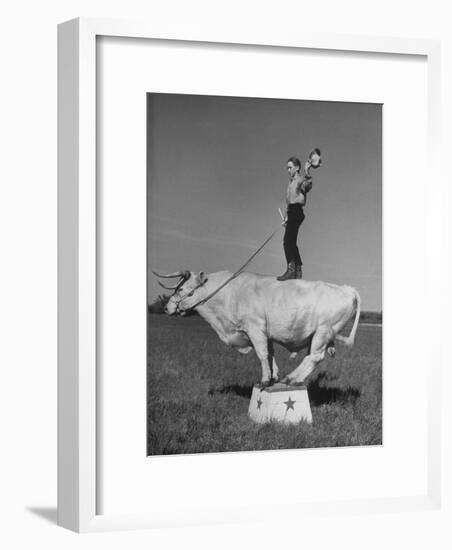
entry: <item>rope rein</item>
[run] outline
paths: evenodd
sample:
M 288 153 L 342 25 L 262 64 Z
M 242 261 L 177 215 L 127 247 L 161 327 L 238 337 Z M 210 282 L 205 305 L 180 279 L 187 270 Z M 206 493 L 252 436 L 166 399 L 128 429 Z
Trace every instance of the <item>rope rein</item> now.
M 282 226 L 278 226 L 263 243 L 240 268 L 217 288 L 205 297 L 186 310 L 182 310 L 185 312 L 192 310 L 208 301 L 230 282 L 238 276 L 243 270 L 275 235 Z M 306 195 L 310 190 L 312 186 L 312 177 L 310 174 L 310 168 L 318 168 L 322 163 L 320 150 L 316 148 L 309 153 L 308 160 L 304 166 L 304 176 L 300 186 L 305 186 L 303 191 Z M 201 283 L 185 296 L 179 300 L 176 307 L 179 311 L 179 306 L 183 300 L 192 295 L 193 295 L 194 291 L 204 285 L 207 280 Z
M 240 274 L 243 270 L 265 246 L 274 236 L 279 230 L 280 226 L 277 227 L 263 243 L 250 257 L 239 269 L 216 289 L 213 291 L 206 297 L 199 301 L 194 305 L 183 311 L 190 311 L 193 309 L 206 302 L 210 299 L 216 294 L 225 286 Z

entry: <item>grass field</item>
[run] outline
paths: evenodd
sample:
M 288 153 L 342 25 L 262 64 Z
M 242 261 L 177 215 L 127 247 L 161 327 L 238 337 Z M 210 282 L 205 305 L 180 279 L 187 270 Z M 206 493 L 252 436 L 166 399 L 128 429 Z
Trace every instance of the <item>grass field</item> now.
M 382 341 L 381 326 L 359 325 L 354 348 L 350 350 L 337 343 L 335 359 L 328 358 L 309 376 L 307 383 L 313 418 L 313 424 L 283 425 L 276 422 L 258 426 L 248 418 L 247 413 L 253 384 L 260 381 L 261 367 L 254 352 L 243 355 L 225 345 L 203 319 L 197 316 L 181 318 L 155 314 L 149 314 L 148 412 L 148 454 L 153 455 L 231 451 L 344 446 L 377 445 L 382 443 Z M 276 345 L 276 358 L 282 377 L 301 362 L 302 353 L 296 361 L 289 360 L 289 353 Z

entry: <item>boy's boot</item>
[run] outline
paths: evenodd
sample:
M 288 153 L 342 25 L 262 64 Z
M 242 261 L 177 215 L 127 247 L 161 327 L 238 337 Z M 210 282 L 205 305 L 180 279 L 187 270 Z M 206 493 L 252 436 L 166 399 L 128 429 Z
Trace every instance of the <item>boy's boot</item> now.
M 287 264 L 287 269 L 285 273 L 277 278 L 278 281 L 284 281 L 297 278 L 296 277 L 296 272 L 295 263 L 296 262 L 292 261 Z

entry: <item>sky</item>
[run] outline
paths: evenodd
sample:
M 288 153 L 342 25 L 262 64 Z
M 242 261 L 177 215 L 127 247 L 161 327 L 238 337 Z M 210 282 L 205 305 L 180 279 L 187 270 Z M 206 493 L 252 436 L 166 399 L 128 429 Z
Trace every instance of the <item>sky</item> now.
M 303 262 L 303 278 L 353 286 L 360 292 L 363 310 L 382 311 L 382 106 L 377 104 L 165 94 L 148 94 L 148 274 L 148 298 L 151 303 L 162 291 L 150 270 L 169 272 L 184 269 L 209 272 L 238 269 L 277 227 L 279 231 L 245 270 L 275 276 L 285 272 L 286 265 L 282 243 L 284 233 L 278 210 L 286 211 L 285 194 L 288 182 L 287 159 L 295 154 L 304 164 L 311 149 L 317 147 L 321 150 L 323 163 L 319 169 L 312 170 L 313 186 L 307 197 L 304 221 L 298 234 L 298 244 Z

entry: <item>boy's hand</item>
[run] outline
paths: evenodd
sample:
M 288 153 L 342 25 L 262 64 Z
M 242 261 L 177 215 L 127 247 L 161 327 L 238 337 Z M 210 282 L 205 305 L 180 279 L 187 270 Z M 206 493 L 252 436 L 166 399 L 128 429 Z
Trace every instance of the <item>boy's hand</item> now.
M 300 187 L 301 192 L 304 194 L 305 194 L 311 190 L 312 188 L 312 177 L 306 177 L 303 181 Z

